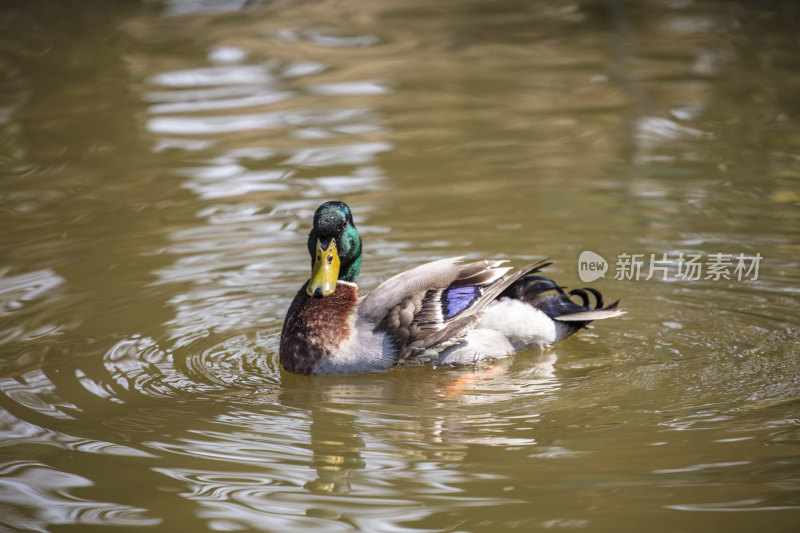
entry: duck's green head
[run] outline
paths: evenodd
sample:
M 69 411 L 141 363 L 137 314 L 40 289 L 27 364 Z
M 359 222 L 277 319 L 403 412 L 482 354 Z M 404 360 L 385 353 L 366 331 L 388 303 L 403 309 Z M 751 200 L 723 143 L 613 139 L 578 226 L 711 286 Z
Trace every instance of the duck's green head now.
M 337 280 L 355 282 L 360 271 L 362 247 L 360 237 L 354 225 L 350 208 L 341 201 L 330 201 L 322 204 L 315 212 L 313 226 L 308 239 L 308 248 L 312 261 L 312 275 L 306 289 L 307 294 L 318 298 L 330 295 L 335 291 Z

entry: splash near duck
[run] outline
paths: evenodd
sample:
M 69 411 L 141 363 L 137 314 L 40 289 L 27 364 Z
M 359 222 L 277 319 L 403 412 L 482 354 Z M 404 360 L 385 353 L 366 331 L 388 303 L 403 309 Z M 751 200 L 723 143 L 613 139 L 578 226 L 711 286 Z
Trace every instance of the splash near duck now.
M 282 331 L 280 345 L 280 362 L 284 369 L 293 373 L 317 375 L 381 371 L 403 362 L 429 362 L 437 366 L 460 365 L 504 357 L 525 349 L 539 348 L 559 342 L 594 321 L 624 315 L 617 302 L 605 306 L 603 296 L 595 289 L 575 289 L 567 293 L 553 281 L 538 274 L 551 263 L 541 260 L 516 271 L 504 265 L 505 261 L 487 260 L 463 264 L 460 258 L 448 258 L 426 263 L 390 278 L 366 296 L 358 298 L 356 281 L 362 264 L 362 244 L 349 207 L 341 201 L 328 201 L 317 209 L 307 243 L 312 269 L 311 277 L 300 289 L 289 307 Z

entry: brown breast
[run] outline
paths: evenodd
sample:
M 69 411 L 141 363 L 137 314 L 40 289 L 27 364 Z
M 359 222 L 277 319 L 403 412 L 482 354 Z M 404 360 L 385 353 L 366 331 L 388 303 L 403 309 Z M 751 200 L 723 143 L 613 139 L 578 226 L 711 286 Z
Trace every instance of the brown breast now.
M 339 282 L 333 294 L 322 298 L 309 297 L 305 292 L 306 284 L 301 287 L 291 304 L 285 320 L 281 336 L 280 349 L 280 362 L 284 369 L 290 372 L 302 374 L 310 374 L 317 363 L 322 357 L 333 357 L 339 347 L 351 334 L 349 320 L 357 305 L 357 286 Z

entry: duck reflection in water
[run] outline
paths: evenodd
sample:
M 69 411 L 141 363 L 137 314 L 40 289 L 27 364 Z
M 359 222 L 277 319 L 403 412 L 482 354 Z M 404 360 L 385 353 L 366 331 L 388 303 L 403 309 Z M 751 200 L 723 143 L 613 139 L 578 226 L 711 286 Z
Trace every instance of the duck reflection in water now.
M 547 395 L 560 388 L 553 366 L 557 356 L 551 349 L 517 361 L 507 359 L 485 365 L 436 371 L 428 367 L 418 366 L 391 373 L 378 380 L 367 374 L 314 378 L 313 386 L 309 386 L 308 377 L 284 375 L 279 402 L 287 408 L 309 413 L 311 420 L 308 443 L 313 454 L 309 466 L 315 470 L 317 476 L 303 486 L 312 493 L 349 494 L 353 486 L 374 483 L 374 475 L 357 473 L 367 469 L 368 463 L 371 470 L 392 468 L 400 461 L 448 463 L 460 462 L 466 458 L 471 444 L 506 446 L 510 443 L 497 435 L 497 425 L 508 423 L 496 409 L 522 396 Z M 516 446 L 537 444 L 531 434 L 511 442 Z M 372 435 L 370 442 L 365 442 L 364 435 Z M 506 372 L 513 363 L 513 373 Z

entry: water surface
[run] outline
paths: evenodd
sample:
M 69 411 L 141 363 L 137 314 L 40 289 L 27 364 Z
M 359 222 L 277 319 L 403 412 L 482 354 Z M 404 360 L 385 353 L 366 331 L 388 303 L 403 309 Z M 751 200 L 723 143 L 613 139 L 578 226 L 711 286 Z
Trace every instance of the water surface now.
M 793 531 L 800 518 L 800 269 L 800 70 L 797 8 L 790 2 L 491 2 L 175 2 L 9 4 L 0 16 L 0 155 L 0 527 L 13 531 L 447 531 L 582 529 L 594 531 Z M 349 202 L 364 240 L 363 292 L 402 269 L 445 256 L 506 258 L 515 266 L 547 256 L 550 275 L 566 286 L 590 285 L 621 301 L 628 313 L 545 350 L 525 352 L 491 366 L 448 369 L 406 367 L 379 374 L 316 378 L 283 374 L 276 359 L 284 310 L 309 271 L 305 242 L 314 208 L 328 198 Z M 605 278 L 582 284 L 577 258 L 589 249 L 610 263 Z M 736 272 L 736 258 L 759 254 L 758 272 Z M 704 269 L 695 280 L 682 275 L 692 255 Z M 632 254 L 643 254 L 639 276 L 623 267 Z M 709 268 L 717 254 L 731 254 L 717 273 Z

